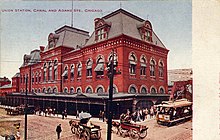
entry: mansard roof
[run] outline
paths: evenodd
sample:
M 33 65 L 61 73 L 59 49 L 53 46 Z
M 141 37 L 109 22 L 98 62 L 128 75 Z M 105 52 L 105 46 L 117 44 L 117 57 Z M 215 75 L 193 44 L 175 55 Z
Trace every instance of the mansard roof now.
M 40 61 L 40 50 L 35 50 L 31 51 L 30 55 L 25 54 L 23 58 L 23 62 L 24 61 L 21 67 L 29 65 L 32 65 Z
M 133 14 L 122 9 L 119 9 L 101 18 L 103 20 L 107 23 L 111 24 L 111 27 L 108 33 L 108 39 L 110 39 L 118 36 L 123 34 L 137 39 L 142 40 L 141 35 L 138 29 L 141 25 L 143 25 L 145 21 L 149 21 L 147 20 L 145 20 Z M 150 43 L 163 48 L 167 48 L 164 45 L 153 30 L 152 31 L 152 42 L 150 42 Z M 89 39 L 86 44 L 86 46 L 91 45 L 96 43 L 95 39 L 95 35 L 94 31 Z
M 50 33 L 48 37 L 48 44 L 45 49 L 45 51 L 49 50 L 51 48 L 62 46 L 68 47 L 76 49 L 78 46 L 82 46 L 85 45 L 86 40 L 89 38 L 89 32 L 76 28 L 65 25 L 55 31 L 55 33 Z M 49 46 L 49 41 L 53 41 L 53 47 Z

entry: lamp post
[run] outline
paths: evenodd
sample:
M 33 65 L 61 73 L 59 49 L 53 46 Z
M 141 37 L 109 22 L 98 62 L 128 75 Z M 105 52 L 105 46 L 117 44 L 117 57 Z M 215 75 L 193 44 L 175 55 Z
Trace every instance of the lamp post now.
M 109 76 L 110 82 L 109 93 L 108 108 L 108 125 L 107 136 L 107 140 L 111 140 L 111 136 L 112 124 L 112 106 L 113 90 L 113 85 L 114 69 L 114 48 L 112 51 L 112 58 L 110 66 L 110 72 Z

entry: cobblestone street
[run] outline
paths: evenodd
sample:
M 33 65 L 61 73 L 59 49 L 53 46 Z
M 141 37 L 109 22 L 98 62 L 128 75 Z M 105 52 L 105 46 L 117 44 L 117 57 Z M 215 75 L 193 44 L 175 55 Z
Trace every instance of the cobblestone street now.
M 75 116 L 68 116 L 67 119 L 61 119 L 61 116 L 48 116 L 48 117 L 36 115 L 28 115 L 28 140 L 54 140 L 57 138 L 55 130 L 57 125 L 61 122 L 62 128 L 61 139 L 64 140 L 75 140 L 79 139 L 72 134 L 70 130 L 69 121 L 71 119 L 75 119 Z M 170 127 L 162 126 L 157 124 L 155 119 L 147 120 L 143 122 L 140 123 L 149 127 L 148 132 L 148 134 L 145 140 L 191 140 L 192 138 L 192 122 L 190 121 L 174 126 Z M 16 116 L 12 116 L 4 115 L 7 113 L 2 109 L 0 109 L 0 118 L 1 116 L 0 125 L 0 134 L 3 135 L 4 131 L 4 127 L 10 128 L 10 130 L 6 132 L 14 134 L 15 132 L 15 128 L 13 131 L 13 123 L 18 122 L 22 123 L 21 124 L 21 129 L 20 127 L 22 137 L 23 137 L 24 131 L 24 115 Z M 97 118 L 92 118 L 91 121 L 95 124 L 100 125 L 102 130 L 102 140 L 106 140 L 107 129 L 107 125 L 101 121 Z M 129 140 L 129 138 L 128 137 L 124 138 L 121 137 L 114 133 L 113 132 L 112 139 L 115 140 L 119 140 L 123 139 L 125 140 Z

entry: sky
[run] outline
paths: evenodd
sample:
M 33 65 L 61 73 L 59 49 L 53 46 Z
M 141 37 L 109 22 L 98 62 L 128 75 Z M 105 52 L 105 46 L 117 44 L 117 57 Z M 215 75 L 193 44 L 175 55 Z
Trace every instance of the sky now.
M 73 25 L 74 27 L 88 31 L 92 33 L 94 29 L 94 19 L 98 17 L 102 17 L 120 8 L 120 7 L 129 12 L 130 12 L 139 17 L 150 20 L 154 31 L 169 51 L 168 58 L 168 69 L 175 69 L 192 68 L 192 4 L 190 0 L 168 0 L 160 1 L 155 0 L 153 1 L 147 0 L 145 1 L 73 1 L 73 8 L 75 11 L 73 14 Z M 35 49 L 39 49 L 39 46 L 46 46 L 48 34 L 65 25 L 71 25 L 72 13 L 70 12 L 61 12 L 58 10 L 67 10 L 72 9 L 72 1 L 12 1 L 14 2 L 1 1 L 0 4 L 0 68 L 0 78 L 5 76 L 11 79 L 19 70 L 19 68 L 22 64 L 24 54 L 30 54 L 31 51 Z M 93 11 L 87 11 L 87 9 L 94 10 Z M 53 12 L 49 12 L 49 10 L 53 10 Z

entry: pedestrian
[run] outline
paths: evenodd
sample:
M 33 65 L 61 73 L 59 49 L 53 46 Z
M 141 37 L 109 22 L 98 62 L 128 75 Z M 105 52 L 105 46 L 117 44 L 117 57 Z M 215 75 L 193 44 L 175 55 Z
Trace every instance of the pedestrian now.
M 62 111 L 62 119 L 64 119 L 64 115 L 65 115 L 64 111 Z
M 61 124 L 59 124 L 56 128 L 57 136 L 59 140 L 60 138 L 60 134 L 62 131 Z
M 76 118 L 80 117 L 79 116 L 79 111 L 77 109 L 76 114 Z
M 100 110 L 99 115 L 99 120 L 103 119 L 102 118 L 102 110 Z
M 64 110 L 65 119 L 67 119 L 67 110 Z
M 102 117 L 103 123 L 105 120 L 105 113 L 106 112 L 102 111 Z

